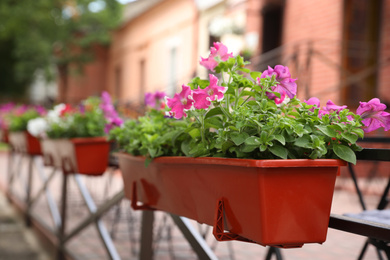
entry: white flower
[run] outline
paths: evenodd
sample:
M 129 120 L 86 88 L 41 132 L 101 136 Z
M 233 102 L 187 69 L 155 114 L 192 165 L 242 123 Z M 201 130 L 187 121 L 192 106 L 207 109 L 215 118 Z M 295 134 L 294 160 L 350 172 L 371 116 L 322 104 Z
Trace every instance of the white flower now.
M 54 106 L 52 110 L 48 111 L 47 116 L 48 120 L 51 122 L 56 122 L 56 123 L 60 121 L 60 116 L 61 112 L 66 106 L 66 105 L 62 103 L 55 106 Z
M 28 121 L 27 129 L 30 134 L 36 137 L 39 137 L 45 134 L 46 131 L 48 130 L 49 126 L 47 122 L 44 118 L 36 118 Z

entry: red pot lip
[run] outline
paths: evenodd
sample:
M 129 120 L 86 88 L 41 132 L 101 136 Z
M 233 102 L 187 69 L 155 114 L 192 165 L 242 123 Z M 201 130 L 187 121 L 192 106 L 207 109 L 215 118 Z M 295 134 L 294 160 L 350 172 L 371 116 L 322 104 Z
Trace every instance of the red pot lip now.
M 103 136 L 99 137 L 86 137 L 68 138 L 43 138 L 40 140 L 44 142 L 47 141 L 57 141 L 55 140 L 61 141 L 59 140 L 63 141 L 66 140 L 76 144 L 90 143 L 92 142 L 97 143 L 102 142 L 100 143 L 105 143 L 110 142 L 106 136 Z
M 84 137 L 70 138 L 70 141 L 73 143 L 78 144 L 94 142 L 102 142 L 106 143 L 108 142 L 108 138 L 104 136 L 100 137 Z
M 290 167 L 333 167 L 346 166 L 347 162 L 340 159 L 247 159 L 231 158 L 209 157 L 201 157 L 193 158 L 195 157 L 173 156 L 164 156 L 153 159 L 153 163 L 160 164 L 197 164 L 220 165 L 236 166 L 245 167 L 260 167 L 267 168 Z M 134 156 L 123 152 L 114 153 L 115 156 L 125 158 L 130 158 L 134 160 L 140 161 L 144 161 L 145 158 L 142 156 Z

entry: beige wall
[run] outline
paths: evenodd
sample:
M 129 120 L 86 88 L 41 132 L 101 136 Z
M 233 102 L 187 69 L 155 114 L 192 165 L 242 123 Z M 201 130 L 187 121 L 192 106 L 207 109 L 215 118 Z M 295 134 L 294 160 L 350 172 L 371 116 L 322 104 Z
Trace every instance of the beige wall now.
M 196 54 L 197 46 L 197 12 L 193 0 L 167 0 L 161 2 L 141 15 L 132 20 L 114 33 L 114 39 L 109 54 L 108 85 L 111 93 L 116 96 L 121 101 L 129 101 L 133 103 L 143 102 L 144 93 L 158 90 L 161 91 L 166 91 L 171 80 L 172 70 L 171 65 L 175 64 L 174 75 L 176 82 L 175 86 L 177 90 L 182 84 L 186 84 L 195 72 L 198 59 Z M 141 60 L 145 61 L 144 89 L 141 89 L 141 75 L 140 66 Z M 171 54 L 172 48 L 176 48 L 176 59 L 173 63 Z M 117 73 L 119 67 L 121 74 Z M 120 89 L 114 89 L 119 86 Z

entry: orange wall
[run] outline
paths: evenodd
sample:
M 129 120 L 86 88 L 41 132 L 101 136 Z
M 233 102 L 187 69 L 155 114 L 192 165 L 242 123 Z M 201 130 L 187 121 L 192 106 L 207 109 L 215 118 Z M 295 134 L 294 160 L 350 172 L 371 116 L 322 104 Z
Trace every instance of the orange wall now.
M 171 49 L 176 48 L 177 52 L 175 64 L 176 64 L 175 77 L 178 80 L 176 86 L 178 90 L 181 84 L 187 83 L 194 73 L 198 60 L 196 56 L 197 42 L 196 36 L 197 34 L 197 13 L 193 0 L 168 0 L 160 3 L 140 16 L 132 20 L 114 33 L 113 43 L 111 47 L 109 55 L 108 78 L 107 85 L 111 93 L 121 101 L 129 101 L 133 103 L 143 103 L 143 93 L 159 90 L 165 92 L 170 81 L 169 76 L 171 73 Z M 144 89 L 141 89 L 141 77 L 140 64 L 141 60 L 145 60 L 145 66 Z M 118 68 L 122 73 L 118 74 Z

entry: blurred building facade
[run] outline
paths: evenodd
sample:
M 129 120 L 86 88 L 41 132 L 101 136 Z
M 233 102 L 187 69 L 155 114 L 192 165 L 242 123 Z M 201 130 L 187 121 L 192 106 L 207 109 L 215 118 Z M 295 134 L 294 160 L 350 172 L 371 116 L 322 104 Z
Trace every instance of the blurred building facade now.
M 298 97 L 303 100 L 313 96 L 319 97 L 323 106 L 330 98 L 335 104 L 357 107 L 359 101 L 367 101 L 374 97 L 379 97 L 384 103 L 390 103 L 389 81 L 390 73 L 390 0 L 333 0 L 323 1 L 301 0 L 140 0 L 128 4 L 123 25 L 113 33 L 112 43 L 105 57 L 88 66 L 98 66 L 100 69 L 92 70 L 71 80 L 72 95 L 78 95 L 80 99 L 106 89 L 121 102 L 128 102 L 142 104 L 144 93 L 158 90 L 164 91 L 171 96 L 194 76 L 207 77 L 207 71 L 199 65 L 199 56 L 206 57 L 210 47 L 214 41 L 223 42 L 235 54 L 241 54 L 250 59 L 252 69 L 263 70 L 270 66 L 281 64 L 288 66 L 293 76 L 298 78 Z M 82 77 L 94 79 L 90 81 Z

